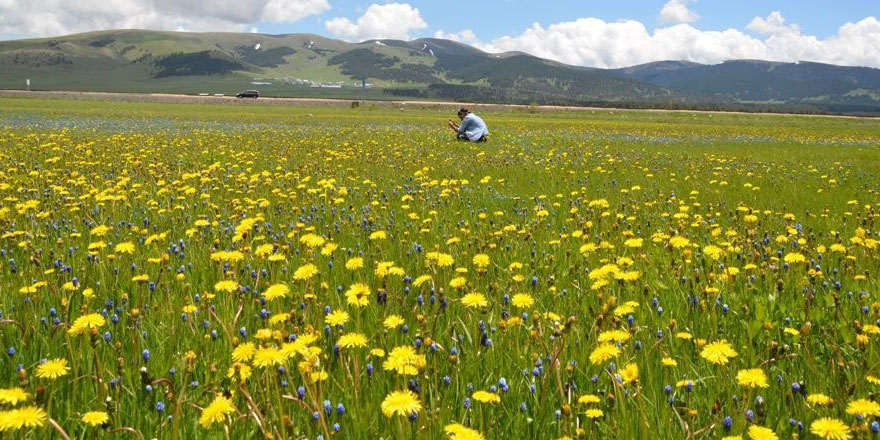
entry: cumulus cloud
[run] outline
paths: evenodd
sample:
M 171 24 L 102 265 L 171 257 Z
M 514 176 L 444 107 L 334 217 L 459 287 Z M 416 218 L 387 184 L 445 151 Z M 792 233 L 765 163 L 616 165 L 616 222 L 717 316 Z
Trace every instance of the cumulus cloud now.
M 698 19 L 700 16 L 689 8 L 689 3 L 696 2 L 696 0 L 669 0 L 661 9 L 659 18 L 662 22 L 675 24 L 686 23 L 692 23 Z
M 426 28 L 427 24 L 417 9 L 406 3 L 389 3 L 385 4 L 373 4 L 369 6 L 363 15 L 353 22 L 347 18 L 339 17 L 329 20 L 325 24 L 326 29 L 334 36 L 350 41 L 362 41 L 372 39 L 409 39 L 410 32 Z
M 434 34 L 434 38 L 445 39 L 467 44 L 474 44 L 479 42 L 479 41 L 476 35 L 471 29 L 466 29 L 459 32 L 447 33 L 441 30 L 436 31 Z
M 826 38 L 803 34 L 798 26 L 787 23 L 781 13 L 773 12 L 766 17 L 756 17 L 746 28 L 757 36 L 735 29 L 716 31 L 700 30 L 690 24 L 683 23 L 659 28 L 649 31 L 642 22 L 631 20 L 609 22 L 596 18 L 585 18 L 552 24 L 546 27 L 536 23 L 518 35 L 504 36 L 488 42 L 478 42 L 474 45 L 487 52 L 520 51 L 570 64 L 604 68 L 622 67 L 662 60 L 685 60 L 711 64 L 733 59 L 759 59 L 790 62 L 811 61 L 845 65 L 880 67 L 880 19 L 870 17 L 840 26 L 836 35 Z
M 309 16 L 320 14 L 331 8 L 327 0 L 104 0 L 0 0 L 0 34 L 11 34 L 32 37 L 39 37 L 105 29 L 134 28 L 169 30 L 215 31 L 244 31 L 257 22 L 271 22 L 280 23 L 297 21 Z

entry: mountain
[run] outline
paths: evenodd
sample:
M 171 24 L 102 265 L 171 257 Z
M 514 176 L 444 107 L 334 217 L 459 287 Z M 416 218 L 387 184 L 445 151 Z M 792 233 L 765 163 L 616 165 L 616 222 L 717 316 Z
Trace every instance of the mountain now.
M 809 63 L 786 64 L 761 61 L 731 61 L 715 65 L 675 61 L 664 61 L 621 69 L 596 69 L 566 65 L 519 52 L 492 54 L 464 44 L 442 39 L 424 38 L 411 41 L 378 40 L 350 43 L 311 34 L 194 33 L 135 30 L 113 30 L 39 39 L 0 41 L 0 89 L 23 89 L 28 78 L 33 89 L 126 92 L 152 92 L 202 94 L 233 94 L 244 89 L 258 89 L 263 95 L 387 99 L 397 98 L 435 99 L 490 102 L 681 108 L 711 108 L 761 110 L 869 112 L 880 113 L 880 70 Z
M 679 61 L 667 61 L 647 64 L 611 71 L 622 77 L 633 79 L 667 88 L 742 102 L 827 103 L 876 105 L 880 100 L 880 70 L 864 67 L 846 67 L 810 62 L 784 63 L 754 60 L 733 60 L 714 65 L 708 65 Z

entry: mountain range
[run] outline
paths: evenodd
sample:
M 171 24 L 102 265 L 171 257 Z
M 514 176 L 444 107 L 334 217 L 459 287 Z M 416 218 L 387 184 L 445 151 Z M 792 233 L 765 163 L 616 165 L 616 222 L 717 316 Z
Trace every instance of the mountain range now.
M 811 62 L 785 63 L 755 60 L 733 60 L 711 65 L 682 61 L 664 61 L 617 69 L 600 69 L 572 66 L 519 52 L 492 54 L 458 42 L 427 37 L 410 41 L 378 40 L 350 43 L 311 34 L 196 33 L 135 30 L 109 30 L 49 38 L 0 41 L 0 89 L 23 89 L 46 90 L 210 94 L 230 94 L 253 88 L 268 96 L 289 96 L 385 99 L 431 99 L 528 104 L 603 105 L 618 107 L 685 108 L 740 110 L 880 114 L 880 69 L 838 66 Z

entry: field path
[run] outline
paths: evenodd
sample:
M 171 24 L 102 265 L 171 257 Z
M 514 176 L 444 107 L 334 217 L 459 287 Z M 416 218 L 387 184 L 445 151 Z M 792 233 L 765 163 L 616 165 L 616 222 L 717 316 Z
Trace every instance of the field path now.
M 242 99 L 231 96 L 204 96 L 177 94 L 123 93 L 98 92 L 53 91 L 0 90 L 0 97 L 29 97 L 47 99 L 89 100 L 135 102 L 153 102 L 207 104 L 296 106 L 323 106 L 346 107 L 358 100 L 331 98 L 262 97 L 258 99 Z M 493 110 L 533 110 L 530 105 L 417 100 L 367 100 L 370 105 L 393 108 L 415 107 L 421 109 L 453 109 L 463 106 Z M 762 114 L 788 116 L 803 116 L 831 118 L 880 119 L 880 117 L 775 113 L 693 110 L 645 109 L 542 105 L 536 108 L 541 111 L 616 111 L 666 113 L 707 113 L 751 115 Z

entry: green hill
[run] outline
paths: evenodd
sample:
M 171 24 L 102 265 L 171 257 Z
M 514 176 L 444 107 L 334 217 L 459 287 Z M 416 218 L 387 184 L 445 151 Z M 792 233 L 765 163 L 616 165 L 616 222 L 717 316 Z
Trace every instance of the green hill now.
M 571 66 L 517 52 L 491 54 L 458 42 L 429 38 L 410 41 L 380 40 L 350 43 L 310 34 L 195 33 L 134 30 L 116 30 L 77 34 L 60 37 L 0 42 L 0 89 L 23 89 L 28 78 L 35 90 L 58 90 L 208 94 L 232 94 L 247 89 L 256 89 L 267 96 L 299 96 L 438 99 L 487 102 L 665 107 L 682 108 L 769 109 L 812 111 L 880 112 L 880 70 L 806 63 L 791 64 L 756 61 L 732 61 L 716 65 L 668 61 L 621 69 L 602 70 Z

